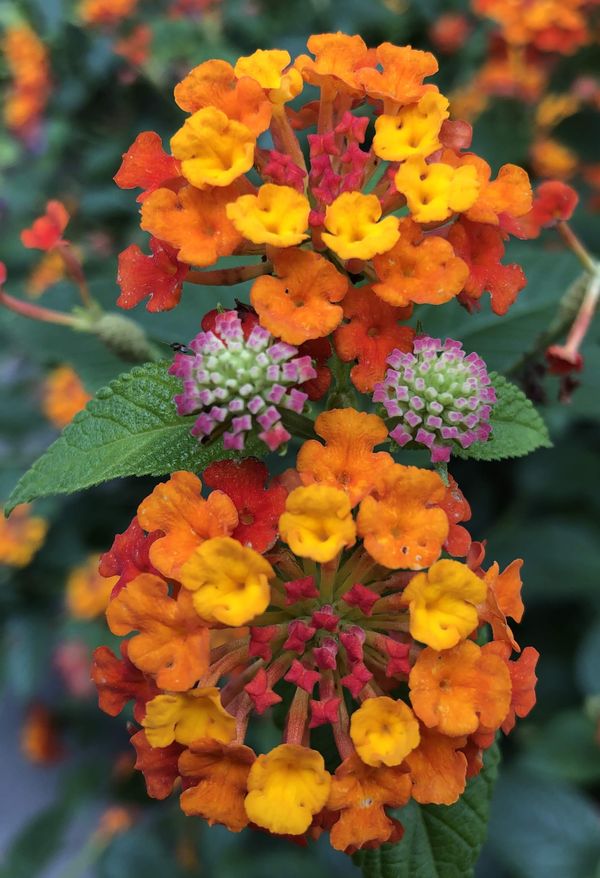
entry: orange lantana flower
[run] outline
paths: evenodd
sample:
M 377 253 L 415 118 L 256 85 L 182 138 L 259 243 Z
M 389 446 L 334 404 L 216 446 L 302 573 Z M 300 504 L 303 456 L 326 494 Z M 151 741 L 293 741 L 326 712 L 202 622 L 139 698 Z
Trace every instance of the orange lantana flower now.
M 454 737 L 474 733 L 481 725 L 487 731 L 499 728 L 509 712 L 511 696 L 511 679 L 506 663 L 495 652 L 492 643 L 480 648 L 474 641 L 466 640 L 451 649 L 440 652 L 427 648 L 420 654 L 409 676 L 410 697 L 414 712 L 428 728 L 435 728 L 443 735 Z
M 120 637 L 135 631 L 141 632 L 129 640 L 128 657 L 140 670 L 154 675 L 159 687 L 174 691 L 184 691 L 192 687 L 207 670 L 209 662 L 209 630 L 194 610 L 191 595 L 182 588 L 176 598 L 170 597 L 167 583 L 152 574 L 142 574 L 123 588 L 110 603 L 107 612 L 107 621 L 112 632 Z
M 301 55 L 296 58 L 295 66 L 301 73 L 306 82 L 320 87 L 330 85 L 334 86 L 338 92 L 358 92 L 362 91 L 358 74 L 361 68 L 370 64 L 371 56 L 363 39 L 357 35 L 347 35 L 339 32 L 326 34 L 312 35 L 307 42 L 307 48 L 315 56 L 314 60 L 308 55 Z
M 31 506 L 27 504 L 20 504 L 12 510 L 9 518 L 5 518 L 2 508 L 0 506 L 0 565 L 4 564 L 15 567 L 26 567 L 43 543 L 48 529 L 48 522 L 43 518 L 31 515 Z
M 507 622 L 507 617 L 511 617 L 517 622 L 521 621 L 524 611 L 524 606 L 521 596 L 522 582 L 520 572 L 523 562 L 520 558 L 512 562 L 503 572 L 499 574 L 499 565 L 495 562 L 484 575 L 484 579 L 488 587 L 485 603 L 479 608 L 480 618 L 491 625 L 494 641 L 506 641 L 514 650 L 519 651 L 519 647 L 515 640 L 511 629 Z
M 393 458 L 386 452 L 374 452 L 373 448 L 386 440 L 388 432 L 382 419 L 375 415 L 357 411 L 353 409 L 333 409 L 320 414 L 315 422 L 314 429 L 318 436 L 325 440 L 325 446 L 315 440 L 307 440 L 298 453 L 297 465 L 303 484 L 323 484 L 338 488 L 346 492 L 353 507 L 373 489 L 377 478 L 384 468 L 393 465 Z
M 228 218 L 226 212 L 226 205 L 253 187 L 243 178 L 226 187 L 217 187 L 203 192 L 190 185 L 183 186 L 177 193 L 167 188 L 160 188 L 150 194 L 143 204 L 141 214 L 141 228 L 177 249 L 180 261 L 200 266 L 212 265 L 219 257 L 231 255 L 242 242 L 242 236 Z
M 183 752 L 179 760 L 179 772 L 186 780 L 186 788 L 179 799 L 184 814 L 204 817 L 211 826 L 217 823 L 225 825 L 232 832 L 240 832 L 249 822 L 244 806 L 247 787 L 247 780 L 250 769 L 256 758 L 254 752 L 247 746 L 232 743 L 226 744 L 209 739 L 203 739 L 193 743 L 189 748 Z
M 421 804 L 453 804 L 464 791 L 466 780 L 467 759 L 460 749 L 467 743 L 466 737 L 451 738 L 422 726 L 419 746 L 408 755 L 406 759 L 412 781 L 412 797 Z
M 152 544 L 150 551 L 150 561 L 164 576 L 176 578 L 182 565 L 186 562 L 194 550 L 206 540 L 217 536 L 228 536 L 238 524 L 237 510 L 228 496 L 220 491 L 213 491 L 206 500 L 201 497 L 201 482 L 193 473 L 183 471 L 174 473 L 167 482 L 160 483 L 138 508 L 138 519 L 142 528 L 149 532 L 159 530 L 166 535 Z
M 336 303 L 343 299 L 348 287 L 348 280 L 325 258 L 313 252 L 292 247 L 275 252 L 273 264 L 277 276 L 263 276 L 256 280 L 251 291 L 251 301 L 259 316 L 261 325 L 275 336 L 290 344 L 299 345 L 308 340 L 324 337 L 333 331 L 341 322 L 343 315 L 342 308 Z
M 70 366 L 60 366 L 53 370 L 44 381 L 42 392 L 42 408 L 45 415 L 51 423 L 59 429 L 63 429 L 68 424 L 78 412 L 84 409 L 91 397 L 86 391 L 77 373 Z
M 233 68 L 228 62 L 221 60 L 209 60 L 197 66 L 175 87 L 174 94 L 176 103 L 186 112 L 193 113 L 206 107 L 213 107 L 222 111 L 228 118 L 243 123 L 256 137 L 268 128 L 271 120 L 272 105 L 259 83 L 248 76 L 237 77 Z
M 334 334 L 334 344 L 337 355 L 343 362 L 358 361 L 351 370 L 350 377 L 356 388 L 362 392 L 371 392 L 377 382 L 383 380 L 387 366 L 386 361 L 393 348 L 405 352 L 411 352 L 415 331 L 407 326 L 398 326 L 397 321 L 407 319 L 412 311 L 412 304 L 405 308 L 393 307 L 374 294 L 370 285 L 351 289 L 345 297 L 342 306 L 345 318 L 348 322 L 339 327 Z
M 362 501 L 357 518 L 358 534 L 363 537 L 366 550 L 379 563 L 390 568 L 421 569 L 429 566 L 438 559 L 449 528 L 447 517 L 443 510 L 433 505 L 444 499 L 445 488 L 441 478 L 435 472 L 398 464 L 386 468 L 377 481 L 375 493 Z
M 441 304 L 450 300 L 462 290 L 469 273 L 468 265 L 455 254 L 452 245 L 445 239 L 439 236 L 424 236 L 419 225 L 407 217 L 400 220 L 400 238 L 394 247 L 386 253 L 374 257 L 373 261 L 379 280 L 373 287 L 374 292 L 383 300 L 394 306 L 405 306 L 413 303 Z
M 389 840 L 395 829 L 395 824 L 386 814 L 385 807 L 401 807 L 407 804 L 410 797 L 411 786 L 410 777 L 404 766 L 389 766 L 374 767 L 364 764 L 356 754 L 352 754 L 338 767 L 332 780 L 327 808 L 339 812 L 339 817 L 331 829 L 331 844 L 336 850 L 359 849 L 369 843 L 381 844 Z
M 69 612 L 75 619 L 92 619 L 104 613 L 107 609 L 112 591 L 118 580 L 118 576 L 105 577 L 100 574 L 98 570 L 100 555 L 92 553 L 85 562 L 71 571 L 66 584 L 66 604 Z
M 423 84 L 423 79 L 436 73 L 439 65 L 432 53 L 414 49 L 409 46 L 399 47 L 385 41 L 376 50 L 377 61 L 383 70 L 365 68 L 359 71 L 357 78 L 365 88 L 369 97 L 384 100 L 384 106 L 388 103 L 399 106 L 417 102 L 427 90 L 435 88 L 435 86 Z M 385 111 L 392 109 L 386 106 Z
M 507 164 L 501 167 L 495 180 L 490 180 L 491 172 L 489 164 L 482 158 L 473 154 L 468 154 L 460 158 L 460 166 L 475 166 L 480 184 L 480 190 L 476 202 L 464 213 L 470 221 L 498 225 L 500 216 L 506 214 L 515 217 L 523 216 L 532 209 L 532 193 L 528 173 L 517 165 Z M 451 151 L 444 151 L 444 160 L 451 164 L 456 164 L 456 160 L 450 161 Z
M 509 661 L 511 650 L 509 643 L 498 641 L 494 641 L 487 645 L 489 650 L 504 660 L 509 671 L 512 689 L 509 711 L 501 726 L 503 732 L 508 735 L 515 726 L 517 716 L 522 718 L 528 715 L 536 703 L 536 693 L 535 689 L 537 681 L 536 668 L 539 657 L 538 651 L 532 647 L 526 647 L 516 661 Z

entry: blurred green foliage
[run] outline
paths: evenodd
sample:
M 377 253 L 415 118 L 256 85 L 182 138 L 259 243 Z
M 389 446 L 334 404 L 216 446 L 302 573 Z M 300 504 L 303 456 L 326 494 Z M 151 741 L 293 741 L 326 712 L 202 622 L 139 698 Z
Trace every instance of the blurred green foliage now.
M 600 789 L 600 624 L 599 501 L 600 332 L 597 320 L 584 345 L 585 369 L 569 406 L 557 402 L 557 380 L 539 377 L 538 342 L 554 321 L 559 303 L 581 269 L 550 231 L 537 242 L 510 245 L 509 258 L 524 265 L 530 284 L 505 318 L 493 316 L 486 304 L 473 316 L 454 303 L 424 310 L 421 318 L 428 334 L 453 335 L 541 401 L 555 446 L 526 459 L 499 463 L 455 462 L 453 472 L 473 508 L 472 535 L 488 541 L 488 558 L 504 563 L 523 556 L 526 612 L 520 637 L 540 650 L 538 707 L 503 745 L 503 767 L 494 798 L 488 843 L 479 866 L 484 878 L 592 878 L 600 874 L 599 795 Z M 68 237 L 81 248 L 93 297 L 114 311 L 116 256 L 128 244 L 141 241 L 134 198 L 111 183 L 121 156 L 138 132 L 151 128 L 166 137 L 181 116 L 170 96 L 173 85 L 191 66 L 213 56 L 231 60 L 258 47 L 279 46 L 298 54 L 310 33 L 335 29 L 360 33 L 370 45 L 385 40 L 430 48 L 429 27 L 442 12 L 467 10 L 464 0 L 370 0 L 224 0 L 216 14 L 173 20 L 166 15 L 167 2 L 140 2 L 137 20 L 153 28 L 152 51 L 141 68 L 133 68 L 113 51 L 114 35 L 105 28 L 83 27 L 68 0 L 14 0 L 1 6 L 0 25 L 27 20 L 44 40 L 50 52 L 53 86 L 38 142 L 29 150 L 5 130 L 0 133 L 0 258 L 8 265 L 10 294 L 26 299 L 26 280 L 40 255 L 22 248 L 18 235 L 42 210 L 47 198 L 61 198 L 73 213 Z M 105 484 L 81 496 L 40 501 L 35 509 L 52 523 L 46 543 L 29 567 L 17 572 L 0 567 L 1 683 L 23 706 L 38 699 L 51 708 L 67 750 L 60 799 L 23 828 L 7 852 L 1 878 L 35 878 L 55 858 L 72 817 L 89 802 L 124 803 L 137 807 L 135 826 L 103 846 L 83 845 L 71 873 L 106 878 L 183 876 L 195 873 L 218 878 L 313 875 L 317 878 L 359 874 L 351 861 L 320 844 L 304 849 L 246 831 L 239 837 L 182 816 L 176 803 L 148 803 L 139 778 L 112 768 L 128 747 L 124 724 L 101 715 L 91 694 L 78 698 L 69 693 L 52 663 L 59 644 L 77 641 L 88 649 L 113 640 L 102 621 L 73 621 L 64 611 L 64 587 L 69 571 L 92 552 L 105 550 L 129 521 L 136 506 L 154 482 L 147 478 Z M 0 312 L 0 499 L 6 498 L 20 475 L 57 435 L 40 410 L 40 381 L 59 362 L 73 365 L 91 394 L 123 371 L 123 363 L 94 337 Z M 493 100 L 476 124 L 474 146 L 495 168 L 509 160 L 527 165 L 533 131 L 532 108 L 513 99 Z M 175 311 L 155 316 L 139 308 L 133 314 L 155 343 L 186 342 L 215 298 L 214 290 L 193 288 Z M 489 23 L 473 21 L 472 35 L 457 55 L 441 56 L 440 87 L 445 91 L 469 81 L 485 58 Z M 557 135 L 587 161 L 596 161 L 600 116 L 585 110 L 562 123 Z M 582 202 L 573 224 L 591 250 L 600 253 L 600 225 L 586 207 L 589 192 L 579 178 Z M 555 81 L 581 74 L 600 76 L 599 53 L 585 50 L 557 66 Z M 71 285 L 61 281 L 44 294 L 43 304 L 61 309 L 75 303 Z M 382 859 L 371 875 L 397 875 Z M 221 304 L 232 304 L 234 292 L 219 292 Z M 237 286 L 234 294 L 245 299 L 248 290 Z M 274 732 L 266 722 L 265 741 Z

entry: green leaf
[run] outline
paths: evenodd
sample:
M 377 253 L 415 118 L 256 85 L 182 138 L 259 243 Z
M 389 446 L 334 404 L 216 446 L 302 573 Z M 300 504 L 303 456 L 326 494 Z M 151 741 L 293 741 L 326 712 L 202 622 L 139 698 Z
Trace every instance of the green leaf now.
M 485 763 L 483 771 L 469 782 L 462 797 L 453 806 L 419 806 L 413 802 L 397 813 L 405 831 L 403 839 L 395 845 L 383 845 L 380 849 L 356 853 L 354 859 L 363 871 L 365 878 L 470 878 L 486 835 L 492 789 L 496 778 L 499 755 L 498 747 L 494 745 L 485 755 Z
M 178 416 L 172 399 L 181 387 L 178 379 L 167 375 L 168 362 L 146 364 L 120 376 L 106 387 L 102 388 L 43 455 L 20 480 L 8 500 L 5 508 L 7 513 L 18 504 L 51 495 L 76 492 L 108 480 L 128 476 L 159 476 L 178 470 L 200 471 L 214 460 L 233 457 L 237 453 L 224 451 L 221 440 L 203 447 L 189 432 L 195 418 Z M 260 453 L 261 442 L 248 441 L 246 448 L 249 454 Z
M 492 372 L 490 376 L 497 394 L 497 401 L 493 408 L 491 417 L 492 431 L 491 438 L 486 442 L 476 443 L 469 448 L 457 452 L 457 456 L 484 461 L 491 461 L 524 456 L 541 447 L 552 447 L 547 428 L 543 420 L 531 402 L 521 390 L 502 376 Z

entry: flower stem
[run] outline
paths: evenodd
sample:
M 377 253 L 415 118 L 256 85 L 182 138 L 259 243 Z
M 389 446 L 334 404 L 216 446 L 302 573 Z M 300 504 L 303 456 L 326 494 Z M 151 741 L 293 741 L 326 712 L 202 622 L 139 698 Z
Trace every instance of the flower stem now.
M 201 271 L 193 270 L 188 273 L 185 280 L 190 283 L 207 286 L 214 286 L 218 285 L 231 286 L 262 275 L 271 273 L 273 264 L 269 261 L 264 261 L 251 265 L 246 265 L 210 271 Z
M 593 274 L 598 272 L 600 267 L 566 221 L 561 221 L 556 226 L 557 230 L 567 245 L 575 254 L 586 270 Z
M 0 303 L 15 313 L 38 321 L 57 324 L 79 328 L 80 321 L 72 315 L 63 313 L 17 299 L 1 290 L 0 291 Z

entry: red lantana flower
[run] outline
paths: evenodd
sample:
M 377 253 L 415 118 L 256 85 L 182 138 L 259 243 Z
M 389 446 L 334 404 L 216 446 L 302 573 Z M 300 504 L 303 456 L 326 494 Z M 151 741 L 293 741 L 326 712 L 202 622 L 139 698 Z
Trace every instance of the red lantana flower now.
M 149 573 L 159 576 L 159 573 L 150 562 L 149 554 L 150 548 L 154 541 L 163 535 L 161 531 L 156 531 L 146 534 L 140 525 L 136 516 L 124 532 L 116 535 L 110 549 L 101 556 L 98 569 L 101 576 L 107 577 L 120 576 L 111 593 L 113 598 L 131 581 L 142 573 Z
M 181 297 L 182 285 L 189 271 L 189 266 L 179 262 L 177 258 L 177 250 L 151 236 L 149 244 L 152 254 L 145 255 L 137 245 L 131 245 L 119 255 L 117 280 L 122 291 L 116 303 L 124 309 L 131 309 L 147 297 L 146 309 L 151 312 L 156 312 L 170 310 L 177 305 Z
M 274 484 L 267 488 L 268 471 L 263 463 L 253 458 L 248 458 L 241 461 L 225 460 L 215 462 L 206 469 L 203 475 L 203 481 L 208 487 L 222 491 L 229 496 L 238 511 L 239 523 L 232 534 L 233 538 L 261 553 L 272 547 L 277 537 L 278 520 L 284 509 L 287 491 L 281 484 Z

